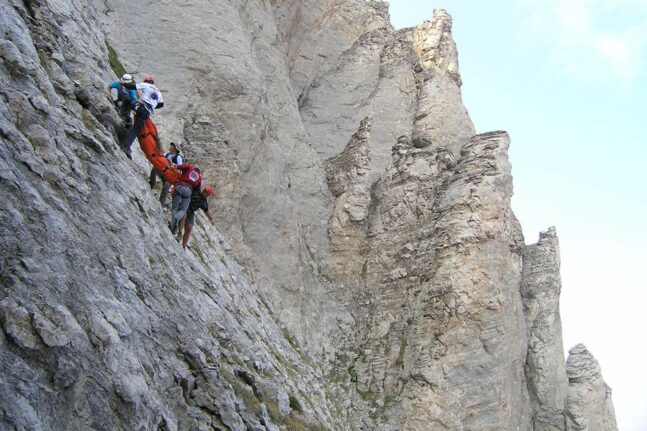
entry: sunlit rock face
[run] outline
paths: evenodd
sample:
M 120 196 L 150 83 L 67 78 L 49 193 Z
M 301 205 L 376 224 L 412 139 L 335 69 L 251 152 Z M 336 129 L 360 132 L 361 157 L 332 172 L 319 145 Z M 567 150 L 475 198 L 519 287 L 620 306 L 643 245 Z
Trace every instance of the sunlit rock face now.
M 539 243 L 526 246 L 511 207 L 512 181 L 507 153 L 511 139 L 502 131 L 477 134 L 461 100 L 457 49 L 451 35 L 452 19 L 445 10 L 436 10 L 432 19 L 414 28 L 395 30 L 390 24 L 386 2 L 357 0 L 279 0 L 163 2 L 143 6 L 120 0 L 96 1 L 56 0 L 23 2 L 0 0 L 0 80 L 1 193 L 5 205 L 1 213 L 0 380 L 0 429 L 193 430 L 616 430 L 613 408 L 597 363 L 583 346 L 576 346 L 564 363 L 559 310 L 559 249 L 554 229 L 541 234 Z M 167 215 L 147 183 L 149 166 L 138 149 L 130 162 L 117 146 L 124 130 L 104 90 L 121 65 L 138 80 L 152 72 L 166 102 L 154 115 L 164 149 L 173 140 L 218 191 L 209 203 L 217 219 L 215 227 L 198 215 L 190 250 L 184 251 L 167 229 Z

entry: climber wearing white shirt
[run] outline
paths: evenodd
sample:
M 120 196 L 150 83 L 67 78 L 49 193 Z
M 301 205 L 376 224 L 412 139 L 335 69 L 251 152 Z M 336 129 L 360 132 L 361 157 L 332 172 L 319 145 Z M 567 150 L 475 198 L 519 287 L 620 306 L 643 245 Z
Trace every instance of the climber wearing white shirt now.
M 161 93 L 154 84 L 147 81 L 145 81 L 136 85 L 138 94 L 140 100 L 146 103 L 149 110 L 150 114 L 154 114 L 154 109 L 163 107 L 163 98 Z M 153 78 L 150 75 L 145 78 Z
M 122 146 L 128 158 L 131 158 L 131 151 L 130 147 L 149 116 L 153 114 L 156 108 L 160 108 L 164 106 L 162 95 L 155 85 L 153 76 L 148 75 L 144 78 L 144 82 L 137 85 L 138 100 L 134 107 L 136 114 L 133 126 L 126 136 Z

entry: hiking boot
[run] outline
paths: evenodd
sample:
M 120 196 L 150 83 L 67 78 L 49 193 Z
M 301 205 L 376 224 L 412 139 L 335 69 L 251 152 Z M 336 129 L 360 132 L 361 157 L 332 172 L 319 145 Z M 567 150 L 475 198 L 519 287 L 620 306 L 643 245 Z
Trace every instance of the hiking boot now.
M 132 153 L 130 147 L 121 146 L 121 148 L 124 152 L 127 158 L 132 160 Z

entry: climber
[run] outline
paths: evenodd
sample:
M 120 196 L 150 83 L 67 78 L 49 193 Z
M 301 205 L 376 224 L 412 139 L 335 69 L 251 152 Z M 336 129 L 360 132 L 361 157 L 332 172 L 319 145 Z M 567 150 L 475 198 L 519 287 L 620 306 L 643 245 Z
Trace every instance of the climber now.
M 154 110 L 164 107 L 163 97 L 161 93 L 154 84 L 155 82 L 153 76 L 148 75 L 144 78 L 144 82 L 136 85 L 138 99 L 131 107 L 135 112 L 135 120 L 133 125 L 126 136 L 122 145 L 124 151 L 129 158 L 131 158 L 131 146 L 147 119 L 154 114 Z
M 155 187 L 157 180 L 158 175 L 163 180 L 162 189 L 160 195 L 160 202 L 163 207 L 165 206 L 169 190 L 171 183 L 165 180 L 162 173 L 160 173 L 154 166 L 151 170 L 149 178 L 149 182 L 151 189 Z M 176 166 L 183 163 L 183 157 L 180 153 L 180 150 L 174 142 L 170 142 L 169 151 L 164 154 L 166 158 L 171 164 L 171 166 Z
M 130 109 L 133 102 L 137 100 L 137 91 L 135 82 L 130 74 L 123 74 L 120 80 L 112 82 L 106 89 L 106 92 L 110 97 L 112 88 L 116 90 L 117 96 L 116 100 L 114 101 L 115 105 L 119 108 L 120 116 L 124 121 L 126 127 L 130 127 L 131 122 L 130 115 Z
M 184 231 L 182 239 L 182 245 L 185 250 L 190 238 L 195 218 L 195 214 L 199 209 L 203 210 L 211 223 L 211 224 L 215 224 L 215 217 L 210 213 L 207 198 L 214 194 L 214 188 L 211 186 L 207 186 L 201 191 L 198 189 L 194 189 L 190 199 L 190 203 L 186 215 L 183 220 L 184 222 Z
M 200 191 L 202 177 L 199 169 L 190 164 L 183 163 L 177 166 L 177 169 L 181 174 L 180 178 L 173 184 L 174 188 L 172 201 L 171 218 L 169 225 L 171 231 L 174 235 L 180 221 L 186 215 L 190 202 L 192 191 L 196 189 Z

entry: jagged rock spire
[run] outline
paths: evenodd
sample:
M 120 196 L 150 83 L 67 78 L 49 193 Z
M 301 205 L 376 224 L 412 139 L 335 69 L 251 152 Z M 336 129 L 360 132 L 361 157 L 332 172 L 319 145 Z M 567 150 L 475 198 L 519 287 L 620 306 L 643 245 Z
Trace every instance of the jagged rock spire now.
M 587 431 L 616 431 L 617 427 L 614 410 L 611 399 L 611 388 L 604 382 L 598 362 L 582 343 L 569 350 L 569 355 L 566 365 L 566 371 L 569 383 L 568 396 L 566 404 L 568 430 Z
M 460 76 L 458 62 L 458 55 L 455 43 L 451 35 L 452 25 L 452 18 L 446 10 L 442 9 L 434 9 L 434 14 L 433 19 L 415 27 L 414 32 L 414 43 L 413 47 L 420 59 L 420 63 L 423 68 L 427 70 L 436 68 L 445 73 L 453 79 L 459 87 L 463 84 Z

